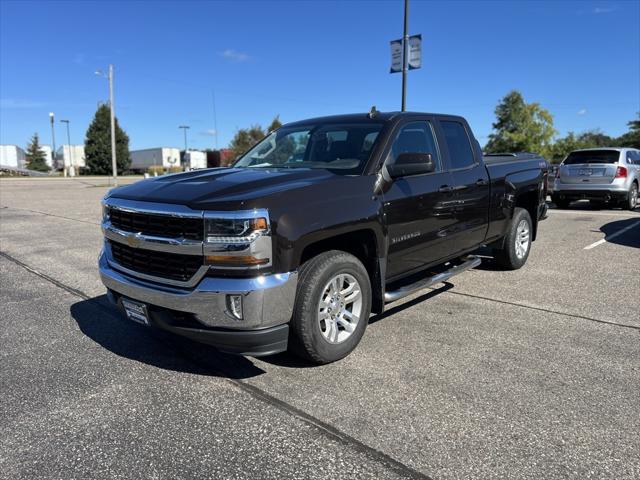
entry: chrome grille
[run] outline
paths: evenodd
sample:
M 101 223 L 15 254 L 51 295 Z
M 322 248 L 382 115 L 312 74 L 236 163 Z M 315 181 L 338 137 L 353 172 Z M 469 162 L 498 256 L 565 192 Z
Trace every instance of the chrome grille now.
M 194 275 L 203 264 L 203 256 L 185 255 L 149 250 L 138 248 L 134 248 L 127 245 L 109 240 L 112 256 L 116 263 L 127 269 L 147 275 L 178 281 L 185 282 L 192 278 Z
M 202 241 L 204 237 L 204 226 L 203 219 L 198 217 L 188 217 L 132 212 L 109 207 L 108 214 L 109 220 L 113 226 L 124 231 L 133 232 L 139 232 L 145 235 L 157 236 L 171 238 L 181 238 L 198 241 Z

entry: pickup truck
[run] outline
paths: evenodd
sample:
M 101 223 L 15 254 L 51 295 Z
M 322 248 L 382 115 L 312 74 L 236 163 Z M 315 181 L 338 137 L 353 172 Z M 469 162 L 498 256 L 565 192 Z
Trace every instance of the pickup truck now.
M 386 305 L 479 265 L 482 259 L 472 253 L 482 246 L 492 247 L 498 266 L 515 270 L 525 265 L 540 222 L 545 216 L 548 167 L 544 159 L 532 154 L 509 154 L 485 157 L 466 120 L 459 116 L 419 113 L 380 113 L 373 108 L 371 112 L 310 119 L 281 126 L 244 154 L 231 167 L 207 169 L 153 178 L 111 190 L 103 200 L 104 247 L 99 258 L 99 271 L 109 299 L 120 307 L 129 319 L 215 346 L 220 351 L 255 356 L 268 355 L 289 350 L 321 365 L 347 356 L 362 339 L 371 312 L 382 313 Z

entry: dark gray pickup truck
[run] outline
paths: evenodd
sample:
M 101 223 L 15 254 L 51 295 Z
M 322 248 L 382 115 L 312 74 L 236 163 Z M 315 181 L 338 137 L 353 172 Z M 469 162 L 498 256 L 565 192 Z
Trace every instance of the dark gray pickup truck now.
M 207 343 L 223 351 L 251 355 L 269 355 L 289 349 L 319 364 L 334 361 L 348 355 L 362 338 L 371 312 L 382 313 L 387 304 L 478 265 L 482 261 L 471 253 L 483 244 L 494 248 L 497 263 L 508 270 L 524 266 L 546 209 L 547 165 L 542 157 L 527 154 L 484 157 L 466 121 L 458 116 L 415 113 L 382 113 L 375 112 L 310 119 L 286 125 L 269 135 L 228 168 L 207 169 L 149 179 L 111 191 L 103 200 L 104 247 L 99 260 L 100 275 L 110 297 L 132 320 Z

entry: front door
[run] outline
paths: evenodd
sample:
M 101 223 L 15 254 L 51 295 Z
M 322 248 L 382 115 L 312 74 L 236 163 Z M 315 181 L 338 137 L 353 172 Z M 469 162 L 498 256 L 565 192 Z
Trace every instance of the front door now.
M 447 256 L 450 248 L 443 234 L 456 221 L 452 215 L 453 193 L 449 191 L 452 183 L 450 174 L 444 165 L 435 137 L 432 121 L 411 121 L 400 126 L 386 159 L 387 164 L 394 163 L 397 156 L 402 153 L 430 153 L 436 168 L 433 173 L 396 178 L 388 191 L 383 194 L 385 220 L 388 229 L 387 278 L 391 280 L 412 272 Z

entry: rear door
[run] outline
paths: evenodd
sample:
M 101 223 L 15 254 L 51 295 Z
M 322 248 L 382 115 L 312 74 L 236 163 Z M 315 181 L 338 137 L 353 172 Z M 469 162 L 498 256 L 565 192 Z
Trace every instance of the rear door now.
M 560 169 L 560 178 L 561 183 L 570 184 L 603 185 L 610 184 L 615 178 L 617 168 L 620 157 L 620 152 L 616 150 L 584 150 L 571 152 L 564 161 Z
M 393 163 L 400 153 L 431 153 L 436 169 L 433 173 L 403 177 L 395 179 L 388 191 L 383 194 L 385 222 L 388 230 L 387 279 L 393 279 L 420 269 L 426 265 L 434 263 L 448 255 L 452 246 L 448 241 L 446 233 L 455 221 L 452 215 L 453 195 L 450 189 L 452 179 L 443 159 L 436 139 L 432 117 L 417 120 L 408 120 L 398 126 L 392 136 L 392 142 L 385 155 L 386 163 Z
M 438 122 L 452 176 L 455 205 L 454 210 L 455 221 L 447 235 L 454 248 L 454 253 L 472 249 L 482 244 L 487 234 L 490 199 L 489 175 L 481 157 L 481 153 L 473 148 L 472 137 L 465 122 L 455 117 L 441 117 Z

